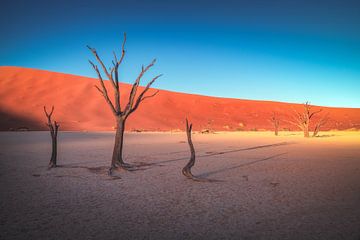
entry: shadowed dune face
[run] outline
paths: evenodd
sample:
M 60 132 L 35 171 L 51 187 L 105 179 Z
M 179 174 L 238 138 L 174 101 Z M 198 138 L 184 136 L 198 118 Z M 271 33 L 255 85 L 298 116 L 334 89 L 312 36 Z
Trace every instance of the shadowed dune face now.
M 85 130 L 89 131 L 114 129 L 114 119 L 110 110 L 102 97 L 93 86 L 98 83 L 97 79 L 83 77 L 72 75 L 39 70 L 15 67 L 0 67 L 0 103 L 1 117 L 0 122 L 1 130 L 15 129 L 19 127 L 26 127 L 32 130 L 44 130 L 44 120 L 43 105 L 55 106 L 54 119 L 61 123 L 60 130 Z M 203 96 L 172 92 L 161 90 L 156 97 L 146 100 L 130 118 L 127 124 L 127 130 L 135 130 L 166 131 L 183 129 L 185 116 L 193 122 L 195 130 L 209 129 L 218 131 L 269 130 L 273 129 L 272 125 L 269 120 L 275 111 L 280 119 L 280 130 L 299 130 L 283 120 L 290 120 L 294 109 L 302 112 L 302 106 L 298 104 L 221 98 Z M 329 113 L 329 121 L 324 125 L 323 130 L 336 129 L 360 129 L 360 109 L 342 108 L 323 108 L 323 113 Z M 122 83 L 121 90 L 123 108 L 127 101 L 130 85 Z M 315 122 L 321 117 L 320 113 L 314 120 Z M 111 86 L 107 85 L 111 93 Z M 149 94 L 154 92 L 150 89 Z
M 32 119 L 25 116 L 18 115 L 12 114 L 8 112 L 4 112 L 4 111 L 0 109 L 0 116 L 1 122 L 0 127 L 0 131 L 18 131 L 39 130 L 43 130 L 47 129 L 45 122 L 38 122 Z

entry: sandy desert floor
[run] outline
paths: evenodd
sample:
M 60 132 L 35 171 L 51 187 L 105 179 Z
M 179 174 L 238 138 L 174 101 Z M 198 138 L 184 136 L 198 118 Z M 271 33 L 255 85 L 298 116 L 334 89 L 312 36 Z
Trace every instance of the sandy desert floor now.
M 111 178 L 105 174 L 110 161 L 114 132 L 60 132 L 58 163 L 63 166 L 56 169 L 46 170 L 50 154 L 49 132 L 0 132 L 0 188 L 1 192 L 0 211 L 0 239 L 353 239 L 360 240 L 360 132 L 323 132 L 318 138 L 304 139 L 300 133 L 284 132 L 278 138 L 267 132 L 249 132 L 206 134 L 194 134 L 193 139 L 198 158 L 192 173 L 197 176 L 215 180 L 215 182 L 194 182 L 181 175 L 181 169 L 190 158 L 185 133 L 126 133 L 125 158 L 129 163 L 146 163 L 142 170 L 131 172 L 122 172 L 117 175 L 122 178 Z

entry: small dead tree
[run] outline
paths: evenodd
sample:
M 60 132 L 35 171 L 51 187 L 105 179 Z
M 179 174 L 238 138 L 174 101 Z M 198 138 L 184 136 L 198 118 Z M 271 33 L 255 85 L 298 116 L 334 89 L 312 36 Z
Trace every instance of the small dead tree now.
M 270 119 L 270 122 L 273 124 L 274 128 L 274 132 L 275 136 L 279 136 L 278 135 L 279 126 L 280 122 L 275 112 L 273 112 L 273 114 Z
M 319 132 L 321 127 L 327 123 L 328 119 L 328 114 L 325 115 L 319 120 L 315 126 L 314 131 L 312 136 L 315 137 L 317 136 Z
M 122 108 L 120 100 L 119 69 L 119 67 L 124 59 L 125 53 L 126 34 L 124 32 L 124 39 L 122 45 L 121 57 L 119 59 L 114 51 L 113 54 L 114 58 L 112 62 L 113 66 L 108 70 L 95 49 L 87 46 L 89 50 L 90 50 L 101 67 L 103 72 L 108 79 L 114 91 L 114 98 L 112 101 L 110 98 L 101 73 L 97 65 L 89 60 L 90 63 L 97 74 L 100 86 L 95 86 L 104 98 L 111 110 L 116 120 L 116 128 L 115 141 L 109 174 L 111 174 L 112 170 L 119 168 L 124 169 L 130 169 L 132 166 L 124 162 L 122 157 L 124 133 L 126 121 L 130 115 L 135 111 L 144 100 L 155 96 L 160 91 L 156 91 L 152 94 L 146 95 L 151 86 L 161 75 L 158 75 L 153 78 L 147 84 L 139 94 L 137 94 L 138 89 L 141 79 L 150 68 L 154 66 L 156 59 L 155 59 L 148 65 L 146 67 L 142 66 L 141 70 L 138 76 L 132 86 L 126 106 Z
M 299 127 L 303 131 L 304 135 L 304 137 L 308 137 L 310 136 L 309 133 L 310 122 L 314 115 L 321 112 L 323 110 L 321 109 L 320 109 L 316 111 L 311 111 L 311 107 L 312 107 L 309 102 L 307 102 L 302 106 L 304 107 L 304 111 L 301 113 L 298 112 L 294 110 L 295 114 L 294 118 L 294 122 L 290 121 L 289 122 Z
M 196 179 L 191 172 L 191 168 L 194 166 L 195 162 L 195 150 L 192 142 L 191 135 L 192 128 L 192 124 L 189 124 L 187 118 L 186 120 L 186 128 L 187 140 L 189 145 L 191 156 L 189 161 L 186 165 L 182 170 L 182 174 L 188 178 L 193 180 L 197 180 Z
M 49 128 L 52 140 L 52 151 L 51 158 L 49 164 L 49 168 L 57 167 L 57 136 L 58 130 L 60 125 L 55 121 L 52 121 L 51 118 L 54 111 L 54 107 L 53 105 L 50 113 L 47 112 L 45 105 L 44 107 L 44 112 L 47 118 L 47 123 L 46 123 Z

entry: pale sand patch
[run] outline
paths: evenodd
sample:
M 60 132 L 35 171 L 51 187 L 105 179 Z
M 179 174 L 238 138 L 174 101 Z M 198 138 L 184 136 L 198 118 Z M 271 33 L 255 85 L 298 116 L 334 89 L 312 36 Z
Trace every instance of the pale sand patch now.
M 126 133 L 125 158 L 130 163 L 140 162 L 150 164 L 141 171 L 120 173 L 121 179 L 113 180 L 105 174 L 110 161 L 114 133 L 107 132 L 85 133 L 60 132 L 58 162 L 64 167 L 47 171 L 46 167 L 50 156 L 49 132 L 0 132 L 0 239 L 360 239 L 360 132 L 322 132 L 318 138 L 304 139 L 299 132 L 281 132 L 279 137 L 275 137 L 269 132 L 251 132 L 204 134 L 194 134 L 193 139 L 198 157 L 193 172 L 196 176 L 219 180 L 211 183 L 193 182 L 181 175 L 181 169 L 187 162 L 189 155 L 185 133 Z

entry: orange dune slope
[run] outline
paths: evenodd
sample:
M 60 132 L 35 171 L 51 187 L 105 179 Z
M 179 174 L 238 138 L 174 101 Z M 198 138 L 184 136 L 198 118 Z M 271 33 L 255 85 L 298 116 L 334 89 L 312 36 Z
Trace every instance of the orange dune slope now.
M 47 71 L 16 67 L 0 67 L 0 130 L 16 130 L 20 129 L 39 130 L 46 130 L 43 106 L 55 106 L 54 119 L 61 123 L 60 130 L 90 131 L 114 129 L 114 119 L 110 110 L 102 97 L 94 87 L 98 80 L 84 77 Z M 186 116 L 193 122 L 195 130 L 202 130 L 206 129 L 220 131 L 263 130 L 273 130 L 272 125 L 269 120 L 274 111 L 280 118 L 280 129 L 293 130 L 299 130 L 287 122 L 292 117 L 294 110 L 302 111 L 301 104 L 282 103 L 278 102 L 245 100 L 211 97 L 160 90 L 159 94 L 153 98 L 145 100 L 138 110 L 131 115 L 127 124 L 127 130 L 154 131 L 166 131 L 183 129 Z M 325 130 L 336 129 L 340 130 L 349 129 L 360 129 L 360 108 L 337 108 L 321 107 L 323 112 L 316 117 L 320 118 L 322 114 L 329 113 L 329 120 L 324 127 Z M 122 106 L 124 106 L 131 86 L 127 84 L 121 84 L 122 96 Z

